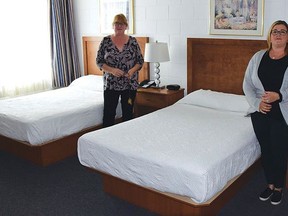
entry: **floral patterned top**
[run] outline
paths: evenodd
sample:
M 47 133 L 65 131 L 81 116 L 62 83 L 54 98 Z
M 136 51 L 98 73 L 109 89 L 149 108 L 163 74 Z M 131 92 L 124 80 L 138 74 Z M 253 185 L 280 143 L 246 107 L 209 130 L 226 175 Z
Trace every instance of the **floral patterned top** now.
M 96 63 L 98 67 L 102 70 L 102 66 L 105 64 L 111 67 L 118 68 L 126 73 L 137 64 L 143 65 L 144 61 L 139 45 L 135 37 L 129 36 L 129 40 L 124 46 L 122 51 L 119 51 L 118 49 L 112 41 L 110 34 L 109 36 L 104 37 L 100 44 L 100 46 L 97 54 Z M 138 80 L 138 75 L 139 71 L 135 72 L 131 78 L 124 77 L 117 77 L 110 73 L 104 71 L 104 90 L 118 90 L 116 91 L 123 90 L 137 90 L 139 85 Z

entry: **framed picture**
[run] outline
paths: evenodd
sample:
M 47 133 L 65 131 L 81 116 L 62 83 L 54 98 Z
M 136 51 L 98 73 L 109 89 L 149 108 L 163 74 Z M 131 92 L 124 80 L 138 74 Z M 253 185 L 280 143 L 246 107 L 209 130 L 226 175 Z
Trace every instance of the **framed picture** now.
M 210 34 L 233 35 L 252 35 L 259 36 L 263 35 L 263 26 L 264 0 L 210 0 Z
M 133 9 L 134 5 L 133 0 L 99 0 L 100 18 L 100 25 L 101 33 L 106 34 L 114 33 L 113 32 L 112 23 L 115 15 L 121 13 L 125 15 L 128 21 L 128 34 L 134 34 L 134 14 Z

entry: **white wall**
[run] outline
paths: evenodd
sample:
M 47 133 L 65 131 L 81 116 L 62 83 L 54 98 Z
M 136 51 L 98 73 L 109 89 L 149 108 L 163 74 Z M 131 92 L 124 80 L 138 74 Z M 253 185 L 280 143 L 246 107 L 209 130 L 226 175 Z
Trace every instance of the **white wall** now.
M 186 76 L 187 66 L 186 45 L 187 37 L 214 38 L 260 39 L 266 39 L 266 33 L 272 23 L 276 20 L 280 19 L 288 21 L 288 0 L 264 0 L 264 32 L 263 36 L 237 36 L 215 35 L 209 35 L 209 24 L 210 0 L 134 0 L 134 28 L 136 36 L 146 36 L 150 37 L 150 41 L 168 42 L 171 62 L 161 63 L 161 84 L 168 84 L 177 83 L 186 89 Z M 82 41 L 82 36 L 95 36 L 100 35 L 98 0 L 74 0 L 74 6 L 78 49 L 79 49 L 82 70 L 83 72 Z M 150 78 L 153 79 L 153 70 L 151 70 Z

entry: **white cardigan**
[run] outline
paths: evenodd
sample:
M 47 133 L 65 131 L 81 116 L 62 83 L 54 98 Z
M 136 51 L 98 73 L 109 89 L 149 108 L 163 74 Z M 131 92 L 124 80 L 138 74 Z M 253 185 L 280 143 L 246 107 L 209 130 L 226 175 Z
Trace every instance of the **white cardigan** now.
M 265 91 L 263 86 L 258 76 L 258 71 L 259 65 L 264 54 L 265 54 L 266 50 L 261 50 L 254 54 L 249 63 L 246 70 L 244 79 L 243 84 L 243 90 L 250 107 L 248 111 L 250 113 L 252 113 L 256 111 L 259 111 L 259 105 L 261 101 L 261 97 L 264 93 Z M 282 84 L 280 90 L 281 95 L 282 93 L 282 100 L 279 104 L 282 114 L 285 120 L 287 125 L 288 125 L 288 67 L 285 72 Z

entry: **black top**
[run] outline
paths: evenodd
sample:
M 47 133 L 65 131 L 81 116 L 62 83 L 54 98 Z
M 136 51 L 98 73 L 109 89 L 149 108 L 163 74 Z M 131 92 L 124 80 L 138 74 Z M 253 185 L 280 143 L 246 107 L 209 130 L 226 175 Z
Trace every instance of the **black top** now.
M 258 71 L 258 75 L 261 82 L 266 92 L 267 91 L 272 91 L 280 93 L 280 88 L 281 88 L 285 72 L 288 66 L 288 57 L 286 54 L 283 58 L 277 59 L 271 59 L 268 52 L 266 52 L 263 57 L 260 63 Z M 272 107 L 270 112 L 267 113 L 268 116 L 273 118 L 280 119 L 282 120 L 283 118 L 279 105 L 279 100 L 272 103 L 271 102 Z

